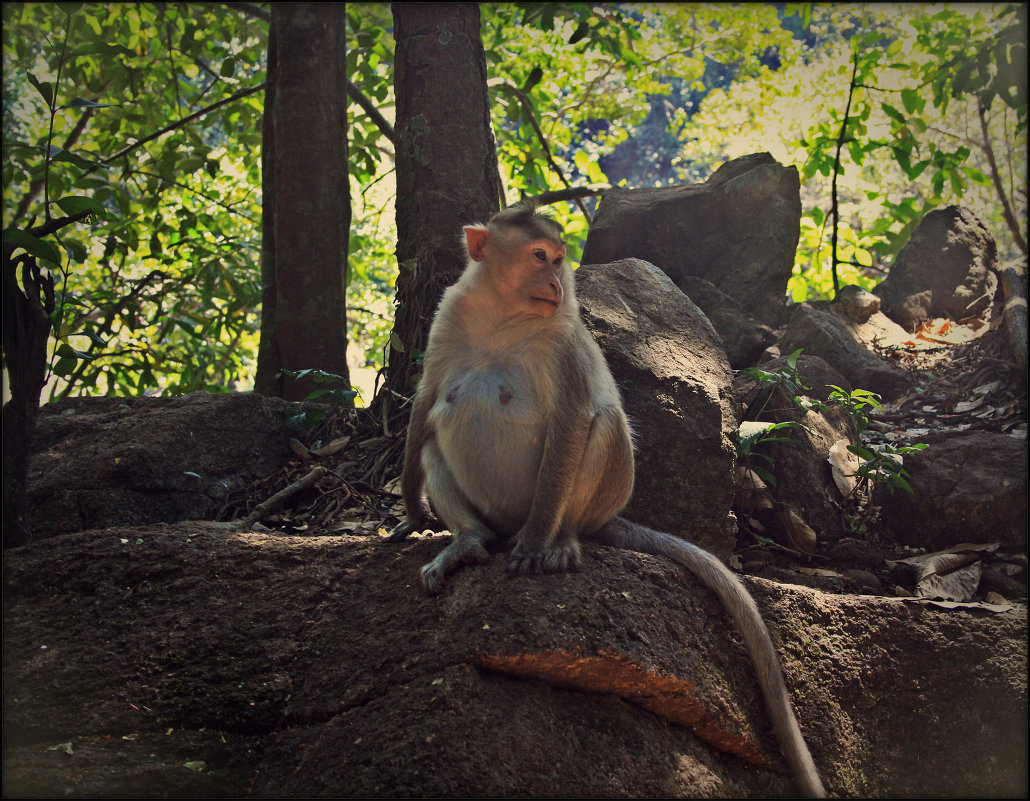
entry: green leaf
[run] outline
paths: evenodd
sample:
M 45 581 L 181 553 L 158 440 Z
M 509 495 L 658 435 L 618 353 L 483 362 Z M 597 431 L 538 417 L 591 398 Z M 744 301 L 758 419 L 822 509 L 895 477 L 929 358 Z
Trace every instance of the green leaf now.
M 902 89 L 901 94 L 902 100 L 906 110 L 911 114 L 922 111 L 925 102 L 914 89 Z
M 26 76 L 29 83 L 36 88 L 47 104 L 48 108 L 53 108 L 54 91 L 53 84 L 49 82 L 40 82 L 33 74 L 29 73 Z
M 589 31 L 589 26 L 586 20 L 580 22 L 568 41 L 570 45 L 574 44 L 583 39 Z
M 72 108 L 105 108 L 112 107 L 113 104 L 104 104 L 95 102 L 87 99 L 76 97 L 67 104 L 60 106 L 61 109 Z
M 69 54 L 70 58 L 88 55 L 98 55 L 112 57 L 118 55 L 124 55 L 130 57 L 135 57 L 137 53 L 125 46 L 120 44 L 112 44 L 104 42 L 95 42 L 76 49 Z
M 57 265 L 61 264 L 60 252 L 52 243 L 38 238 L 26 231 L 14 228 L 3 229 L 2 238 L 4 244 L 22 248 L 30 254 L 36 257 Z
M 907 123 L 907 118 L 898 110 L 884 101 L 881 105 L 882 110 L 890 117 L 903 125 Z
M 68 377 L 74 372 L 78 364 L 78 359 L 60 358 L 55 364 L 53 368 L 53 372 L 60 377 Z
M 50 150 L 52 161 L 70 163 L 81 168 L 89 170 L 96 166 L 96 162 L 92 161 L 72 152 L 53 145 L 51 145 Z
M 57 205 L 68 215 L 73 216 L 87 210 L 89 210 L 99 214 L 103 214 L 105 210 L 102 204 L 94 198 L 85 196 L 67 196 L 57 200 Z

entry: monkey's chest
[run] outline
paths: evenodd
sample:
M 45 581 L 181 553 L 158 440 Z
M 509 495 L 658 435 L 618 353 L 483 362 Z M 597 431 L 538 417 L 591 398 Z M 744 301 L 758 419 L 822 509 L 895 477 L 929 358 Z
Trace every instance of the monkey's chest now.
M 539 426 L 544 422 L 544 415 L 540 409 L 540 401 L 533 389 L 533 384 L 522 370 L 487 369 L 462 371 L 451 375 L 443 385 L 443 390 L 431 414 L 435 418 L 431 421 L 436 429 L 474 425 L 484 427 Z
M 528 376 L 523 371 L 494 368 L 456 372 L 443 382 L 441 394 L 430 413 L 430 422 L 444 458 L 463 492 L 481 511 L 516 516 L 528 510 L 540 465 L 546 432 L 546 414 Z

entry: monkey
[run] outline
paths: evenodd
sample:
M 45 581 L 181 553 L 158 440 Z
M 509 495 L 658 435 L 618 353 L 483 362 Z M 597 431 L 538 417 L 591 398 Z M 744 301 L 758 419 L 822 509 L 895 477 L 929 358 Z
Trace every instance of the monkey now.
M 773 727 L 798 788 L 811 798 L 826 794 L 796 719 L 773 641 L 752 597 L 734 574 L 714 555 L 678 537 L 653 530 L 618 516 L 631 497 L 635 478 L 632 433 L 617 386 L 601 350 L 581 320 L 561 225 L 532 207 L 516 204 L 497 213 L 487 223 L 463 227 L 468 264 L 458 281 L 445 291 L 430 329 L 420 382 L 413 398 L 401 480 L 405 517 L 388 536 L 393 542 L 426 528 L 451 531 L 452 539 L 420 572 L 424 588 L 433 595 L 442 591 L 447 575 L 466 564 L 486 564 L 489 544 L 500 538 L 515 540 L 506 566 L 510 576 L 578 570 L 584 541 L 670 558 L 690 571 L 718 597 L 740 631 L 756 671 Z

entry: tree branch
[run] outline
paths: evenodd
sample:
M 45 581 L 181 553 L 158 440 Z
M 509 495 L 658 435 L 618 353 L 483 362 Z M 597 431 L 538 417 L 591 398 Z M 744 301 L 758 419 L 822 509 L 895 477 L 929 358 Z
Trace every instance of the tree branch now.
M 348 96 L 361 107 L 380 131 L 385 136 L 396 146 L 397 140 L 395 130 L 369 98 L 353 82 L 348 79 L 347 84 Z
M 992 183 L 1001 202 L 1004 217 L 1017 245 L 1023 253 L 1027 255 L 1027 245 L 1013 212 L 1010 201 L 1003 188 L 1000 177 L 992 144 L 988 130 L 985 114 L 986 110 L 982 102 L 978 102 L 977 107 L 982 138 L 983 140 L 982 147 L 986 155 L 990 168 Z
M 158 130 L 123 148 L 111 156 L 101 159 L 99 163 L 108 164 L 127 155 L 147 143 L 200 118 L 210 112 L 230 103 L 244 98 L 261 91 L 266 87 L 263 81 L 261 84 L 241 90 Z
M 537 120 L 531 103 L 526 95 L 517 87 L 507 82 L 500 82 L 495 85 L 499 88 L 514 95 L 521 105 L 543 148 L 549 164 L 568 189 L 572 188 L 560 167 L 553 158 L 550 148 Z M 576 198 L 576 203 L 589 221 L 591 216 L 580 198 Z
M 837 253 L 838 238 L 839 216 L 837 181 L 840 170 L 841 151 L 846 140 L 846 135 L 851 105 L 855 89 L 859 62 L 857 52 L 853 58 L 853 69 L 840 132 L 837 142 L 831 186 L 831 215 L 833 219 L 833 226 L 831 234 L 831 270 L 835 297 L 839 290 L 839 281 L 837 271 L 838 258 Z

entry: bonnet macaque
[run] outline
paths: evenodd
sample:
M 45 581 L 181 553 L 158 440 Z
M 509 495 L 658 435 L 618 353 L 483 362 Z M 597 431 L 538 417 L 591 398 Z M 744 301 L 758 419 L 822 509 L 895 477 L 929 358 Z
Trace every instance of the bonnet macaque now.
M 452 540 L 420 573 L 429 593 L 440 593 L 448 574 L 465 564 L 483 564 L 489 559 L 487 545 L 499 537 L 515 539 L 506 568 L 511 575 L 577 569 L 583 540 L 669 558 L 690 570 L 717 596 L 739 628 L 753 662 L 773 726 L 799 789 L 809 796 L 824 796 L 822 783 L 796 721 L 773 642 L 756 605 L 745 588 L 715 556 L 683 540 L 616 517 L 630 500 L 635 473 L 630 431 L 616 385 L 602 353 L 580 319 L 572 272 L 566 263 L 561 226 L 528 208 L 513 206 L 495 215 L 488 223 L 464 228 L 470 262 L 459 280 L 445 292 L 431 328 L 422 377 L 413 402 L 401 485 L 407 518 L 390 534 L 393 541 L 441 522 L 452 534 Z

